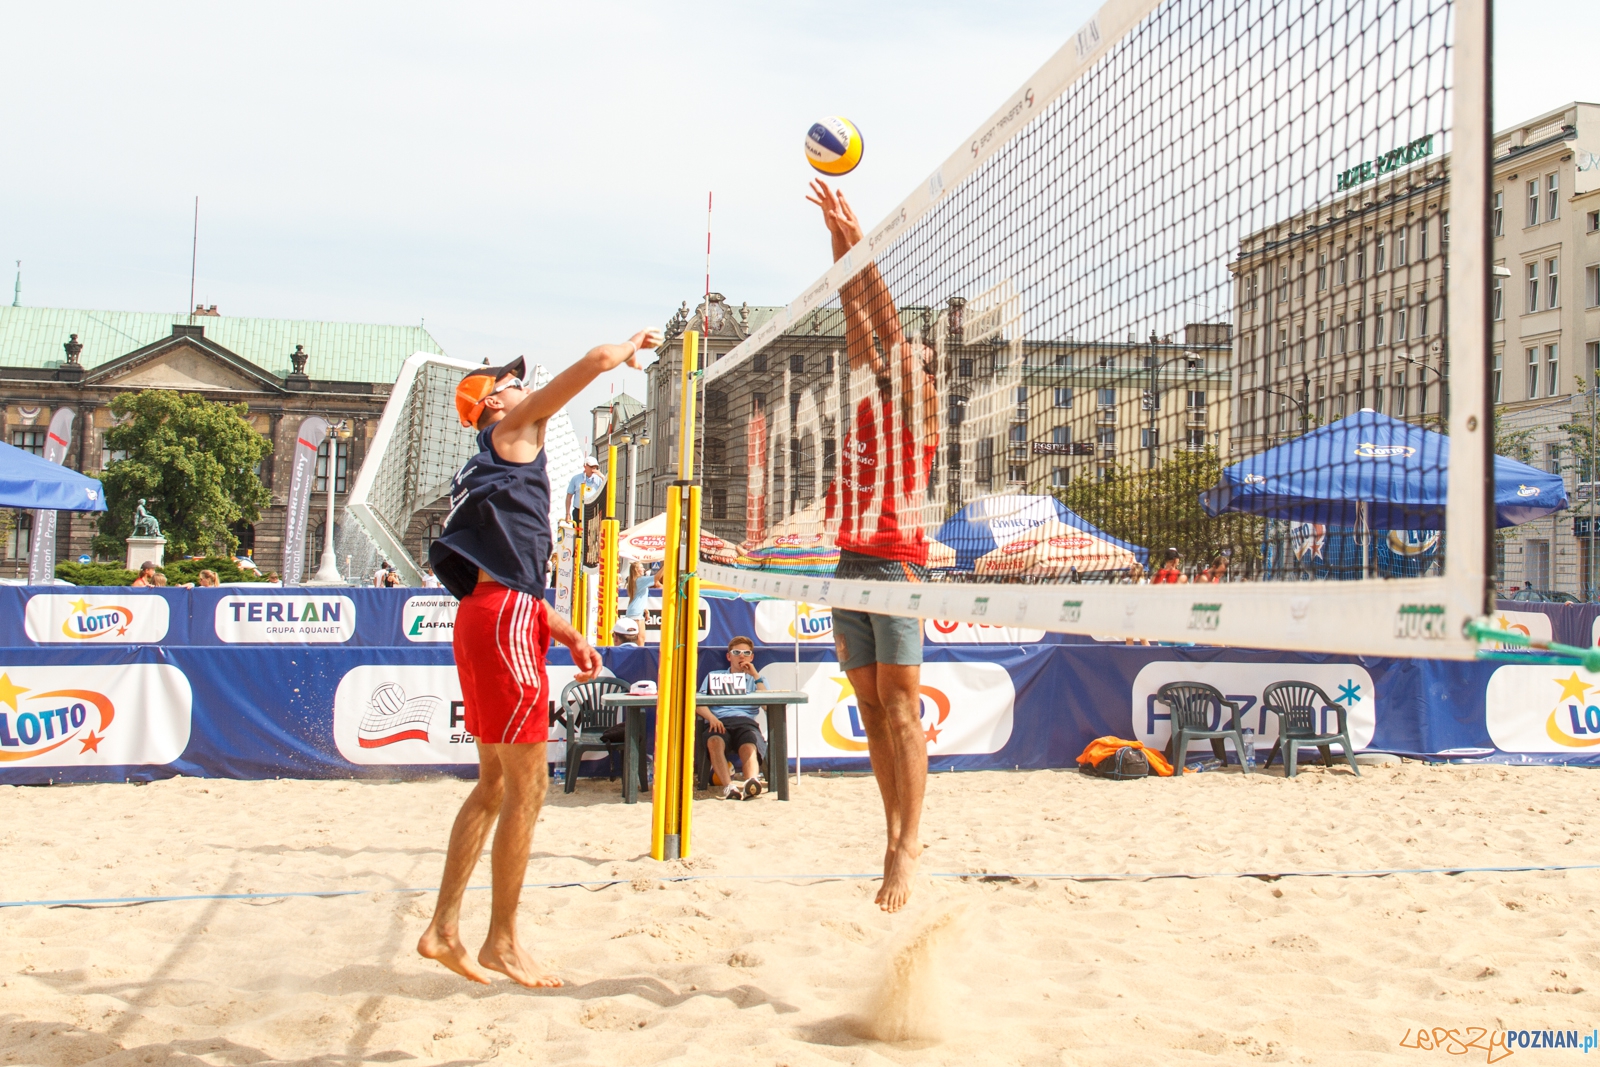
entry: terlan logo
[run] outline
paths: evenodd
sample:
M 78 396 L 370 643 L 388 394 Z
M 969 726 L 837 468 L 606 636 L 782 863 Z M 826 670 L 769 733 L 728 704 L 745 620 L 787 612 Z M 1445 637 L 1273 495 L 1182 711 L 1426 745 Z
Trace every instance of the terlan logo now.
M 90 640 L 109 635 L 124 636 L 133 620 L 133 611 L 124 605 L 89 605 L 85 599 L 81 598 L 71 604 L 71 612 L 62 625 L 62 632 L 68 638 L 75 640 Z
M 823 718 L 821 726 L 822 737 L 829 746 L 844 752 L 854 753 L 868 751 L 867 735 L 861 719 L 852 684 L 846 676 L 835 676 L 832 680 L 839 689 L 838 697 Z M 931 745 L 936 743 L 951 712 L 951 703 L 944 691 L 928 685 L 920 685 L 919 689 L 921 722 L 926 743 Z M 849 737 L 837 727 L 836 718 L 842 713 L 847 720 Z
M 1587 701 L 1586 694 L 1591 688 L 1600 692 L 1600 688 L 1583 682 L 1575 671 L 1566 678 L 1554 677 L 1550 680 L 1560 688 L 1561 692 L 1546 721 L 1545 728 L 1547 736 L 1556 743 L 1566 748 L 1588 748 L 1600 745 L 1600 706 Z
M 10 711 L 0 710 L 0 762 L 14 762 L 37 757 L 73 742 L 80 744 L 79 754 L 97 750 L 115 716 L 114 704 L 105 693 L 84 689 L 64 689 L 36 692 L 12 682 L 8 673 L 0 673 L 0 706 L 8 706 Z

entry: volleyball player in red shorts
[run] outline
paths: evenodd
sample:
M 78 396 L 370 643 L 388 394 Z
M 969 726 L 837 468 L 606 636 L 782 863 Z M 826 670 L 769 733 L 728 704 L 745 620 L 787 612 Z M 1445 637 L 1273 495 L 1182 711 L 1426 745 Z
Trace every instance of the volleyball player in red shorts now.
M 453 648 L 465 704 L 465 724 L 479 747 L 480 776 L 454 822 L 435 915 L 418 943 L 419 953 L 474 981 L 488 983 L 487 970 L 497 971 L 526 986 L 560 986 L 560 979 L 544 974 L 517 939 L 516 913 L 531 846 L 532 832 L 547 790 L 547 702 L 551 699 L 544 658 L 551 638 L 569 647 L 580 678 L 593 677 L 601 668 L 600 656 L 564 619 L 548 611 L 544 598 L 547 563 L 551 549 L 550 490 L 544 447 L 547 422 L 596 377 L 624 363 L 638 369 L 637 353 L 661 344 L 661 331 L 646 329 L 621 344 L 597 346 L 538 391 L 528 389 L 523 361 L 470 374 L 457 386 L 456 403 L 463 425 L 477 428 L 480 452 L 457 472 L 450 491 L 451 510 L 428 556 L 436 577 L 460 601 L 453 634 Z M 492 854 L 492 901 L 489 933 L 474 963 L 460 937 L 459 916 L 463 893 L 497 818 Z

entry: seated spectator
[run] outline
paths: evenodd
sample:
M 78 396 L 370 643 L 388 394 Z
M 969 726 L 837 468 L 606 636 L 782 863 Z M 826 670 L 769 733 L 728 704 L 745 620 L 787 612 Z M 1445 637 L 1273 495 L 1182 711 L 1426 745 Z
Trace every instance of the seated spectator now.
M 1203 570 L 1197 579 L 1199 583 L 1219 584 L 1224 580 L 1228 564 L 1228 552 L 1216 556 L 1208 567 Z
M 1183 573 L 1181 554 L 1177 548 L 1168 548 L 1165 553 L 1163 563 L 1151 580 L 1151 584 L 1185 584 L 1190 579 Z
M 209 569 L 202 569 L 198 575 L 198 586 L 207 588 L 218 587 L 220 583 L 218 575 L 213 571 Z
M 150 577 L 149 585 L 156 587 L 166 587 L 168 584 L 167 578 L 163 573 L 155 572 Z
M 707 748 L 712 764 L 714 784 L 723 787 L 723 799 L 752 799 L 762 791 L 763 786 L 759 776 L 759 755 L 763 740 L 757 720 L 758 709 L 754 704 L 709 707 L 701 706 L 695 710 L 706 721 L 711 732 L 707 739 Z M 754 643 L 749 637 L 737 636 L 730 640 L 727 655 L 729 670 L 711 672 L 698 687 L 701 693 L 716 695 L 735 695 L 763 690 L 764 686 L 753 664 Z M 742 780 L 736 780 L 726 757 L 729 752 L 736 754 L 741 766 Z
M 629 643 L 642 647 L 644 643 L 644 633 L 643 620 L 625 616 L 616 619 L 613 628 L 613 633 L 616 638 L 616 644 Z
M 137 578 L 130 584 L 135 587 L 148 587 L 155 584 L 151 579 L 156 573 L 156 565 L 152 562 L 146 561 L 141 564 Z

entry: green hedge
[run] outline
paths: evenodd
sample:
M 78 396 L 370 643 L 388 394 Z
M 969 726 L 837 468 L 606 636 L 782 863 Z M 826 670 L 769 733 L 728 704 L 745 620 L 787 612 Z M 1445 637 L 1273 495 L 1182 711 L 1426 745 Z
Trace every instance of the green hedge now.
M 171 560 L 161 568 L 170 586 L 197 583 L 200 570 L 208 569 L 216 572 L 220 582 L 262 582 L 266 579 L 259 573 L 242 569 L 231 557 L 214 556 L 196 560 Z M 56 568 L 56 576 L 77 585 L 88 586 L 128 586 L 136 579 L 137 573 L 112 563 L 81 564 L 73 562 L 60 562 Z

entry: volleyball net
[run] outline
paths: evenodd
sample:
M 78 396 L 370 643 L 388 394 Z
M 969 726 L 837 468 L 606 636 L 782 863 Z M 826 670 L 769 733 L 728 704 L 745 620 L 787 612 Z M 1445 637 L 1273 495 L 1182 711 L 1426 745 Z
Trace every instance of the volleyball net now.
M 701 577 L 754 592 L 846 608 L 1126 638 L 1430 656 L 1470 656 L 1464 623 L 1485 611 L 1492 511 L 1488 472 L 1492 420 L 1486 403 L 1487 311 L 1488 10 L 1482 1 L 1143 0 L 1108 4 L 899 204 L 817 208 L 813 244 L 793 251 L 826 271 L 800 295 L 703 368 L 704 531 L 737 551 L 699 562 Z

